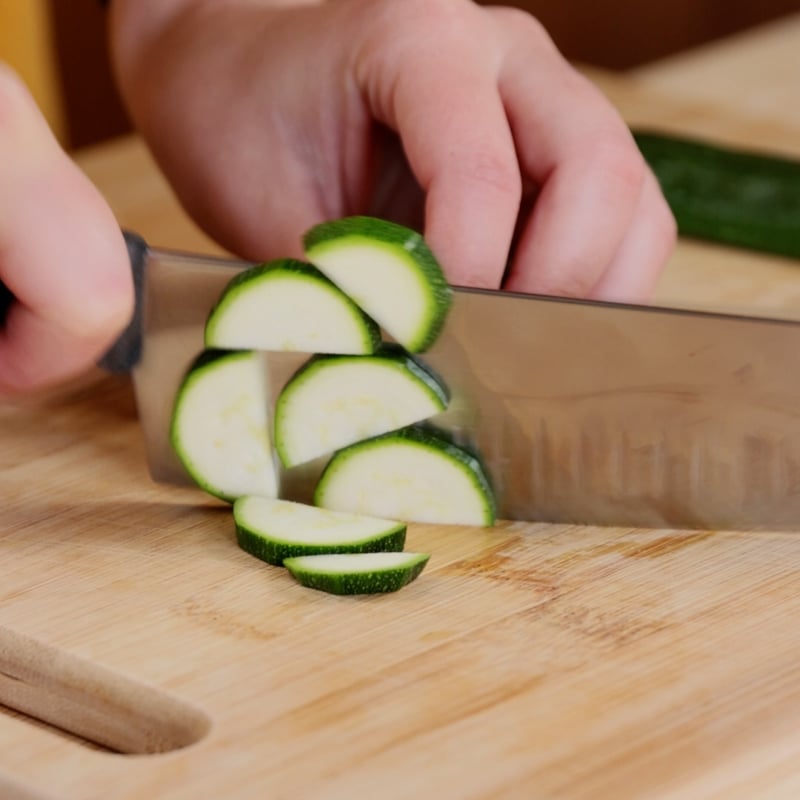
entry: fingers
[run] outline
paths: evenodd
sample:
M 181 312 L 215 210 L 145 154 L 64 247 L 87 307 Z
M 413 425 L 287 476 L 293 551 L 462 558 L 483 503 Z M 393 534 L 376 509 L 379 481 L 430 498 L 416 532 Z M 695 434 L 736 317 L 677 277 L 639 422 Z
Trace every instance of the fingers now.
M 665 205 L 628 130 L 612 106 L 552 49 L 530 47 L 540 32 L 533 21 L 503 12 L 496 16 L 510 43 L 500 80 L 500 89 L 515 138 L 522 170 L 542 187 L 533 211 L 523 225 L 506 286 L 516 291 L 579 297 L 591 295 L 596 286 L 597 296 L 615 295 L 615 299 L 638 300 L 651 287 L 674 241 L 674 229 Z
M 46 386 L 74 375 L 90 366 L 124 326 L 132 313 L 132 280 L 122 233 L 98 192 L 60 149 L 23 85 L 7 68 L 0 68 L 0 277 L 16 297 L 0 335 L 0 393 L 22 392 Z
M 389 49 L 379 49 L 382 68 L 370 62 L 361 69 L 372 107 L 379 120 L 399 132 L 410 167 L 425 194 L 425 237 L 441 262 L 451 284 L 498 288 L 503 275 L 521 195 L 521 178 L 511 134 L 497 87 L 498 60 L 492 48 L 475 49 L 477 17 L 467 14 L 456 15 L 457 4 L 438 4 L 437 8 L 438 19 L 428 19 L 425 28 L 436 32 L 436 42 L 404 42 Z M 419 10 L 430 15 L 431 4 Z M 407 17 L 414 16 L 404 2 Z M 415 30 L 419 30 L 420 22 L 414 19 Z
M 655 176 L 648 170 L 633 218 L 620 247 L 599 281 L 588 293 L 589 298 L 607 301 L 643 301 L 652 296 L 660 275 L 662 265 L 666 263 L 672 251 L 676 237 L 676 222 L 667 204 L 664 200 Z
M 651 287 L 674 241 L 674 224 L 625 123 L 600 93 L 562 58 L 541 26 L 528 14 L 512 9 L 479 9 L 470 3 L 409 3 L 386 5 L 383 16 L 391 20 L 395 41 L 379 49 L 380 62 L 365 60 L 363 84 L 377 118 L 399 132 L 410 167 L 425 193 L 425 235 L 453 284 L 497 288 L 503 278 L 513 239 L 515 246 L 504 287 L 517 291 L 582 297 L 614 295 L 616 299 L 640 299 Z M 425 26 L 415 19 L 415 30 L 436 31 L 435 35 L 402 36 L 404 19 L 425 15 Z M 538 189 L 531 213 L 521 201 L 523 183 L 531 183 Z
M 264 261 L 283 256 L 303 258 L 301 235 L 316 222 L 344 214 L 336 202 L 345 191 L 343 185 L 357 169 L 342 155 L 358 135 L 358 126 L 338 125 L 343 106 L 342 83 L 330 65 L 325 44 L 333 39 L 329 26 L 310 25 L 292 2 L 280 13 L 269 3 L 179 3 L 188 8 L 177 11 L 175 2 L 164 3 L 169 21 L 156 23 L 157 36 L 140 39 L 136 28 L 150 28 L 153 14 L 142 10 L 142 2 L 115 3 L 112 30 L 119 85 L 136 126 L 189 216 L 220 245 L 246 260 Z M 317 11 L 324 18 L 336 4 L 320 4 Z
M 511 253 L 508 289 L 566 295 L 615 294 L 627 299 L 651 286 L 675 232 L 627 128 L 608 102 L 562 59 L 547 35 L 528 13 L 460 0 L 345 0 L 265 13 L 260 4 L 207 4 L 171 37 L 159 38 L 156 57 L 147 59 L 132 84 L 133 107 L 154 153 L 192 216 L 222 244 L 248 258 L 263 258 L 277 252 L 294 253 L 301 233 L 314 222 L 343 213 L 364 213 L 371 205 L 401 219 L 416 218 L 418 194 L 405 192 L 407 171 L 375 177 L 376 122 L 399 134 L 404 158 L 425 196 L 424 234 L 453 284 L 495 288 L 501 285 Z M 522 187 L 530 183 L 536 192 L 532 212 L 522 202 Z

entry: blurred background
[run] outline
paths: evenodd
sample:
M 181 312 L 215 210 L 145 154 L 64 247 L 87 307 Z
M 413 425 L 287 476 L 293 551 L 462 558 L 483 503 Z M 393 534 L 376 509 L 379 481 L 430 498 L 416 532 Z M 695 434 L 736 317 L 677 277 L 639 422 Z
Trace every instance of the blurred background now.
M 11 64 L 25 79 L 62 144 L 69 149 L 80 148 L 127 132 L 131 127 L 114 87 L 107 56 L 104 11 L 97 0 L 0 0 L 0 58 Z M 586 0 L 523 0 L 499 2 L 488 1 L 484 4 L 517 5 L 534 13 L 546 27 L 563 53 L 572 61 L 618 70 L 631 68 L 800 10 L 800 0 L 670 0 L 669 4 L 637 0 L 606 0 L 597 3 Z

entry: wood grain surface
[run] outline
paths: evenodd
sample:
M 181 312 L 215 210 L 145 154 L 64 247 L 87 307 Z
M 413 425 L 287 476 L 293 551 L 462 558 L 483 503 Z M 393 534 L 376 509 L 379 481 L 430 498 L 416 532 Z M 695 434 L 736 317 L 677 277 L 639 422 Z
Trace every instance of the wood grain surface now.
M 33 724 L 17 713 L 0 713 L 0 797 L 124 800 L 146 798 L 568 798 L 576 800 L 643 798 L 795 798 L 800 792 L 800 634 L 794 622 L 800 612 L 800 537 L 793 533 L 613 529 L 502 522 L 492 529 L 410 525 L 407 548 L 431 552 L 430 565 L 416 582 L 392 596 L 345 598 L 314 592 L 236 548 L 230 509 L 193 490 L 155 485 L 146 472 L 131 388 L 128 380 L 92 375 L 68 388 L 27 402 L 0 405 L 2 518 L 0 526 L 0 697 L 28 697 L 27 711 L 50 722 Z M 660 296 L 682 302 L 747 303 L 784 313 L 796 306 L 794 263 L 693 243 L 681 243 L 660 287 Z M 83 156 L 82 165 L 103 189 L 123 224 L 136 229 L 154 243 L 212 251 L 213 247 L 180 212 L 138 140 L 125 140 Z M 629 120 L 788 148 L 800 148 L 794 127 L 650 91 L 644 81 L 593 74 Z M 112 731 L 139 724 L 140 735 L 98 738 L 93 720 L 117 721 Z
M 658 93 L 668 93 L 681 100 L 705 104 L 773 122 L 780 126 L 800 124 L 800 52 L 797 47 L 800 36 L 800 13 L 766 24 L 754 31 L 731 36 L 724 41 L 687 51 L 637 69 L 636 78 Z M 771 145 L 769 139 L 758 142 L 763 146 Z

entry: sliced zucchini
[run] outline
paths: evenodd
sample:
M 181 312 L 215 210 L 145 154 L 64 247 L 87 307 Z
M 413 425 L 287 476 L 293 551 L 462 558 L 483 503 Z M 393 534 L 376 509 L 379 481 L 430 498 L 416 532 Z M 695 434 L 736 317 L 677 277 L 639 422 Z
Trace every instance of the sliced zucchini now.
M 277 467 L 271 443 L 266 372 L 262 355 L 254 351 L 232 351 L 215 349 L 202 352 L 191 365 L 178 391 L 173 409 L 170 434 L 172 446 L 189 474 L 197 484 L 210 494 L 230 502 L 240 495 L 253 494 L 275 497 L 278 493 Z
M 397 521 L 333 511 L 284 500 L 253 496 L 241 496 L 234 502 L 233 511 L 238 543 L 242 549 L 270 564 L 281 565 L 286 558 L 304 555 L 385 551 L 402 551 L 405 543 L 406 525 Z
M 314 555 L 286 558 L 284 564 L 297 581 L 305 586 L 338 595 L 371 594 L 397 591 L 418 577 L 428 562 L 430 555 L 422 553 L 390 552 Z
M 380 342 L 380 328 L 361 309 L 314 266 L 294 259 L 283 259 L 252 267 L 236 275 L 228 284 L 208 317 L 205 329 L 205 347 L 320 353 L 364 354 L 373 352 Z
M 344 291 L 398 342 L 411 352 L 423 352 L 432 345 L 442 328 L 452 301 L 452 292 L 439 264 L 420 234 L 403 226 L 370 217 L 355 216 L 320 224 L 309 230 L 303 238 L 307 258 Z
M 446 387 L 427 366 L 396 345 L 384 345 L 376 354 L 367 356 L 322 355 L 312 357 L 287 383 L 277 399 L 275 409 L 275 446 L 284 466 L 293 467 L 363 439 L 394 430 L 428 418 L 446 409 L 449 397 Z
M 443 433 L 429 427 L 411 426 L 406 428 L 359 442 L 337 452 L 326 465 L 315 489 L 314 504 L 329 509 L 401 519 L 410 522 L 488 526 L 495 524 L 496 504 L 487 473 L 478 456 L 456 445 Z

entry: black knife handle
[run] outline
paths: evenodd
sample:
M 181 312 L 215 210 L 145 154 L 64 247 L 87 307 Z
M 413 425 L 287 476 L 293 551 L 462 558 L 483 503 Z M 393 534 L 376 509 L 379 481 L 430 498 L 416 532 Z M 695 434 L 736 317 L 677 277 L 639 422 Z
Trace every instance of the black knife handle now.
M 98 361 L 99 366 L 110 373 L 117 374 L 129 372 L 140 360 L 142 348 L 144 283 L 148 249 L 146 241 L 139 235 L 130 231 L 123 230 L 132 272 L 135 302 L 133 314 L 128 324 L 114 343 Z
M 141 356 L 142 342 L 142 313 L 145 271 L 147 260 L 148 246 L 142 237 L 130 231 L 123 231 L 133 278 L 135 297 L 134 311 L 129 323 L 114 343 L 98 361 L 98 365 L 106 371 L 117 374 L 130 371 L 138 362 Z M 15 299 L 10 289 L 0 280 L 0 328 L 4 324 L 6 316 Z

